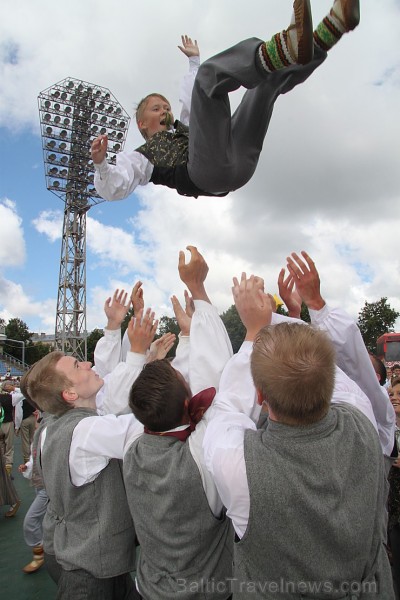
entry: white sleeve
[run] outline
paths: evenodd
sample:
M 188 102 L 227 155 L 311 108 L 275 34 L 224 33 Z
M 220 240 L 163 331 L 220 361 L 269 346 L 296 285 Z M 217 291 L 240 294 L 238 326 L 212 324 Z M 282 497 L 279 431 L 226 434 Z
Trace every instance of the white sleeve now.
M 395 428 L 395 414 L 389 398 L 379 383 L 360 332 L 357 325 L 352 318 L 339 308 L 332 309 L 326 304 L 321 310 L 317 311 L 310 310 L 311 321 L 321 329 L 325 330 L 335 346 L 337 357 L 337 365 L 357 384 L 370 400 L 378 429 L 382 450 L 385 455 L 390 456 L 393 448 Z
M 181 122 L 186 125 L 189 125 L 190 111 L 192 92 L 194 82 L 200 63 L 200 57 L 196 56 L 189 58 L 189 72 L 185 74 L 185 75 L 182 81 L 180 92 L 180 96 L 179 100 L 182 105 L 180 119 Z
M 175 369 L 180 372 L 184 379 L 189 385 L 189 367 L 190 345 L 190 336 L 183 336 L 179 334 L 178 344 L 176 349 L 176 353 L 174 358 L 171 363 L 174 368 Z
M 16 430 L 20 429 L 23 418 L 23 404 L 24 398 L 20 391 L 14 391 L 12 394 L 12 404 L 14 408 L 14 426 Z
M 76 486 L 81 486 L 94 480 L 103 469 L 107 466 L 110 459 L 114 458 L 122 460 L 127 449 L 143 432 L 143 425 L 131 414 L 117 417 L 113 415 L 95 416 L 82 419 L 74 429 L 69 454 L 69 463 L 72 483 Z
M 27 467 L 25 471 L 22 472 L 23 477 L 30 480 L 31 478 L 32 480 L 33 466 L 32 447 L 31 445 L 31 453 L 29 459 L 25 464 L 26 468 Z
M 195 310 L 192 318 L 190 334 L 189 377 L 189 383 L 193 395 L 206 388 L 211 387 L 219 388 L 219 383 L 222 372 L 226 364 L 232 355 L 232 348 L 230 340 L 225 327 L 218 313 L 216 307 L 205 301 L 201 300 L 194 300 Z
M 141 372 L 145 363 L 146 356 L 143 354 L 128 352 L 125 362 L 120 362 L 113 370 L 110 374 L 104 377 L 104 385 L 98 393 L 96 397 L 96 405 L 98 414 L 103 415 L 112 414 L 116 415 L 121 414 L 128 414 L 131 412 L 128 404 L 129 398 L 129 392 L 133 383 Z
M 94 353 L 94 369 L 99 376 L 103 378 L 104 376 L 108 374 L 117 366 L 120 361 L 121 347 L 121 329 L 113 330 L 108 330 L 107 327 L 104 331 L 104 336 L 97 341 Z
M 378 428 L 377 424 L 371 403 L 369 399 L 355 382 L 350 378 L 338 367 L 336 367 L 335 376 L 335 385 L 331 403 L 346 403 L 356 407 L 368 418 L 378 433 Z
M 99 195 L 106 200 L 111 201 L 124 199 L 132 193 L 138 185 L 146 185 L 149 181 L 153 170 L 153 166 L 144 155 L 134 150 L 120 152 L 116 158 L 116 165 L 111 165 L 105 160 L 99 164 L 95 164 L 95 172 L 94 181 L 95 187 Z

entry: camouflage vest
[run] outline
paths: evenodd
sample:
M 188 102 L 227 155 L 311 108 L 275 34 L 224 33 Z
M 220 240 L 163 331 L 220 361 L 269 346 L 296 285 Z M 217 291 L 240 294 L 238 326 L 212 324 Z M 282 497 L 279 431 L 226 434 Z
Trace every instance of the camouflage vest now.
M 169 167 L 171 168 L 188 163 L 189 128 L 179 121 L 175 121 L 175 131 L 162 131 L 154 134 L 148 142 L 147 142 L 135 150 L 144 155 L 154 166 L 161 167 Z
M 192 181 L 188 173 L 187 166 L 189 158 L 189 128 L 178 120 L 174 122 L 175 131 L 165 131 L 159 132 L 152 136 L 150 140 L 135 150 L 144 155 L 154 166 L 150 182 L 156 185 L 161 185 L 169 187 L 176 190 L 180 195 L 197 198 L 199 196 L 215 196 L 215 194 L 207 192 L 198 188 Z M 219 194 L 219 196 L 223 196 L 227 194 Z

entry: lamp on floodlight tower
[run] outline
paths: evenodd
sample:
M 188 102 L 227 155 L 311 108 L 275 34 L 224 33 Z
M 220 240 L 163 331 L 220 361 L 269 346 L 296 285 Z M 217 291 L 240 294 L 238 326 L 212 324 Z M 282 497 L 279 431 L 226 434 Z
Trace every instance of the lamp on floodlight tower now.
M 108 89 L 73 78 L 67 78 L 41 92 L 38 98 L 47 188 L 61 198 L 65 202 L 58 290 L 55 338 L 57 348 L 82 360 L 86 360 L 87 350 L 86 317 L 86 215 L 90 207 L 103 201 L 98 195 L 94 187 L 94 167 L 90 153 L 91 141 L 100 134 L 108 134 L 109 143 L 107 156 L 110 163 L 115 163 L 116 155 L 123 148 L 130 120 L 129 116 Z

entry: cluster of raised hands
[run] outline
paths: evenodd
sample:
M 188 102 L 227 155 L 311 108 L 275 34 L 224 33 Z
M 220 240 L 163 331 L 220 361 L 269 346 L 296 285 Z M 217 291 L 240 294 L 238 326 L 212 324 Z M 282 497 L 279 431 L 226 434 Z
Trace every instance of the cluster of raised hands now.
M 147 355 L 147 361 L 165 358 L 175 342 L 176 336 L 172 333 L 167 333 L 154 341 L 158 325 L 154 311 L 150 308 L 145 309 L 142 282 L 138 281 L 134 286 L 130 295 L 124 290 L 117 289 L 112 297 L 107 298 L 104 309 L 107 319 L 107 330 L 119 329 L 132 305 L 134 314 L 128 325 L 128 334 L 132 351 Z M 287 259 L 287 275 L 285 268 L 281 269 L 278 278 L 278 288 L 280 297 L 286 305 L 290 317 L 299 318 L 303 301 L 309 309 L 320 310 L 325 304 L 320 292 L 320 278 L 314 263 L 308 254 L 302 250 L 301 256 L 293 252 Z M 263 278 L 243 272 L 240 278 L 234 277 L 232 291 L 234 302 L 246 330 L 246 340 L 253 340 L 260 329 L 271 322 L 272 312 L 276 311 L 276 303 L 274 297 L 265 291 Z M 190 261 L 186 262 L 185 253 L 180 250 L 178 265 L 179 276 L 187 288 L 184 293 L 184 307 L 175 295 L 170 298 L 177 322 L 183 336 L 189 336 L 191 321 L 195 309 L 194 300 L 202 300 L 210 303 L 204 284 L 208 271 L 208 265 L 196 247 L 188 245 L 187 249 L 190 253 Z

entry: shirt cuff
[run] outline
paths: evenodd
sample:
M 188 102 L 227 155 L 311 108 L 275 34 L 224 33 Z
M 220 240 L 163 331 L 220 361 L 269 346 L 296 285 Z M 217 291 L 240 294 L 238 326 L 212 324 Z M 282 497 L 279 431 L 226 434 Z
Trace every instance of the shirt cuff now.
M 196 311 L 199 310 L 199 312 L 207 313 L 212 314 L 216 312 L 218 313 L 218 312 L 215 306 L 214 306 L 208 302 L 203 300 L 194 300 L 194 303 Z
M 146 355 L 140 353 L 128 351 L 127 354 L 125 363 L 129 365 L 135 367 L 144 365 L 146 360 Z
M 309 312 L 312 323 L 320 324 L 323 320 L 325 320 L 328 315 L 330 311 L 330 309 L 326 303 L 320 310 L 317 310 L 309 309 Z
M 104 176 L 108 173 L 109 169 L 109 166 L 105 158 L 101 163 L 93 163 L 96 172 L 97 171 L 99 174 L 101 178 L 104 174 Z
M 189 57 L 189 70 L 190 72 L 198 68 L 200 64 L 200 56 L 191 56 L 193 57 Z
M 119 327 L 118 329 L 114 329 L 110 330 L 111 329 L 104 328 L 104 337 L 115 338 L 120 337 L 121 335 L 121 328 Z

